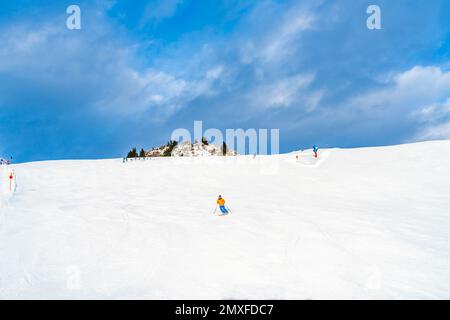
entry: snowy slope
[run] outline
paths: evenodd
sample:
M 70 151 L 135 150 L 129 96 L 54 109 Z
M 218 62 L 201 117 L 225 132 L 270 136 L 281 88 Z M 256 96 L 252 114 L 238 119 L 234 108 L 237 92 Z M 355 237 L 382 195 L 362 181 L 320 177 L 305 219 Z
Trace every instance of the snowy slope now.
M 12 198 L 2 191 L 0 206 L 0 298 L 152 298 L 157 299 L 250 298 L 303 299 L 342 298 L 347 299 L 450 298 L 450 140 L 377 148 L 323 150 L 317 162 L 309 150 L 302 153 L 297 162 L 296 153 L 277 156 L 261 156 L 254 160 L 250 156 L 198 158 L 159 158 L 144 162 L 123 163 L 119 160 L 77 161 L 54 161 L 14 165 L 19 187 Z M 212 215 L 217 194 L 222 194 L 233 211 L 230 216 L 220 217 Z M 2 188 L 6 182 L 2 173 Z

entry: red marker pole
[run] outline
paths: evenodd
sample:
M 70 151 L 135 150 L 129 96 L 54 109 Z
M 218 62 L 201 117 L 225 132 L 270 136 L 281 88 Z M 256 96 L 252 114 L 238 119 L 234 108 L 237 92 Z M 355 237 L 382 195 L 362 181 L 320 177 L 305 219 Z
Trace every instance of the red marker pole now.
M 12 171 L 9 176 L 10 182 L 9 189 L 11 193 L 12 190 L 12 181 L 14 177 Z

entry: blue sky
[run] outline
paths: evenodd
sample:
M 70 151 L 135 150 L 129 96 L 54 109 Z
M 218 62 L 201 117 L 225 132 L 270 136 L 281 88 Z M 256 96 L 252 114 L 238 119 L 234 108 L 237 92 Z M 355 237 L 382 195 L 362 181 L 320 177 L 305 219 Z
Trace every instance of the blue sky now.
M 148 148 L 165 143 L 174 129 L 182 127 L 192 130 L 194 120 L 202 120 L 205 128 L 279 128 L 281 152 L 319 145 L 325 147 L 352 147 L 395 144 L 416 141 L 450 138 L 450 2 L 445 0 L 417 1 L 346 0 L 314 1 L 155 0 L 149 1 L 60 1 L 0 0 L 0 155 L 14 157 L 16 161 L 55 159 L 121 157 L 133 146 Z M 80 5 L 82 15 L 82 30 L 66 29 L 66 7 L 72 4 Z M 380 5 L 382 12 L 382 30 L 368 30 L 366 8 L 371 4 Z

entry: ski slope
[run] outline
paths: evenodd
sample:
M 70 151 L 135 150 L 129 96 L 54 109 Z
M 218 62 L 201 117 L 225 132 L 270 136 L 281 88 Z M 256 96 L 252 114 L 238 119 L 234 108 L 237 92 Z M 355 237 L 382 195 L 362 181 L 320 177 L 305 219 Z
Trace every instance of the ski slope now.
M 113 299 L 351 299 L 450 299 L 450 140 L 388 147 L 320 150 L 319 160 L 313 159 L 311 151 L 303 151 L 297 161 L 295 153 L 273 156 L 213 158 L 160 158 L 149 161 L 124 163 L 120 160 L 58 161 L 27 163 L 2 168 L 0 203 L 0 298 Z M 216 198 L 220 193 L 234 213 L 223 217 L 213 215 Z M 8 192 L 5 171 L 15 170 L 17 182 L 16 193 Z

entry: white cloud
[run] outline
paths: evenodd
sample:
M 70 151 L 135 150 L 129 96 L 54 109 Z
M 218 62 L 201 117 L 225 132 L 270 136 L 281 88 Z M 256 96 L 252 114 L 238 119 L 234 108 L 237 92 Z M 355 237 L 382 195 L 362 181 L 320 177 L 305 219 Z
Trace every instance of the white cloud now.
M 419 132 L 412 140 L 413 141 L 420 141 L 433 140 L 446 139 L 450 139 L 450 122 L 434 126 L 429 126 Z
M 259 54 L 265 60 L 271 60 L 278 59 L 291 52 L 290 50 L 293 45 L 296 46 L 294 42 L 302 31 L 311 29 L 314 19 L 313 15 L 307 14 L 293 15 L 291 14 L 284 18 L 279 26 L 264 42 L 263 47 Z
M 155 1 L 151 1 L 146 7 L 143 15 L 140 21 L 141 27 L 150 21 L 157 21 L 168 18 L 172 17 L 176 13 L 177 9 L 181 6 L 184 0 L 157 0 Z
M 211 79 L 213 80 L 217 79 L 223 74 L 224 70 L 224 66 L 223 65 L 219 65 L 212 68 L 207 71 L 206 76 L 207 79 Z
M 142 73 L 127 67 L 121 66 L 123 69 L 116 74 L 112 88 L 103 94 L 104 98 L 96 102 L 96 106 L 104 112 L 123 115 L 132 114 L 136 115 L 153 109 L 157 109 L 156 118 L 165 118 L 171 114 L 199 94 L 196 89 L 196 83 L 192 83 L 169 74 L 159 71 L 150 69 Z
M 5 71 L 11 70 L 20 66 L 26 58 L 27 65 L 40 63 L 43 60 L 33 59 L 37 51 L 41 52 L 45 50 L 50 38 L 56 36 L 61 33 L 58 29 L 51 25 L 45 25 L 38 28 L 33 28 L 29 25 L 17 25 L 3 29 L 0 33 L 0 43 L 3 43 L 0 47 L 0 70 Z M 40 59 L 45 59 L 45 56 L 41 56 Z
M 409 119 L 415 122 L 419 129 L 408 141 L 435 139 L 450 138 L 450 71 L 445 71 L 438 67 L 434 66 L 416 66 L 408 70 L 390 77 L 386 84 L 388 88 L 380 89 L 363 94 L 351 100 L 350 104 L 351 108 L 361 109 L 369 112 L 385 112 L 385 117 L 388 118 L 392 115 Z
M 424 122 L 435 122 L 441 120 L 445 120 L 446 118 L 450 118 L 450 98 L 449 98 L 442 103 L 435 103 L 425 107 L 420 110 L 414 114 L 418 119 Z
M 79 107 L 90 108 L 94 112 L 99 111 L 107 116 L 126 115 L 135 116 L 150 112 L 151 118 L 160 121 L 166 120 L 175 112 L 200 95 L 213 95 L 212 83 L 223 74 L 225 68 L 221 65 L 216 65 L 203 74 L 189 75 L 189 79 L 165 71 L 152 68 L 138 68 L 133 66 L 136 58 L 136 51 L 139 47 L 132 43 L 123 43 L 113 38 L 109 41 L 97 41 L 104 33 L 115 34 L 111 28 L 105 21 L 99 20 L 95 28 L 88 33 L 78 34 L 56 26 L 50 22 L 39 27 L 26 22 L 18 23 L 11 27 L 0 31 L 0 42 L 4 45 L 0 46 L 0 70 L 28 82 L 44 87 L 55 96 L 64 96 L 75 87 L 86 95 L 85 105 Z
M 271 83 L 257 86 L 250 92 L 247 98 L 250 104 L 257 108 L 263 109 L 272 108 L 289 107 L 296 105 L 303 108 L 308 111 L 312 111 L 318 104 L 322 98 L 323 92 L 321 91 L 308 91 L 307 89 L 314 80 L 316 76 L 310 74 L 300 75 L 286 77 Z
M 413 114 L 420 122 L 424 123 L 425 126 L 418 132 L 414 138 L 414 140 L 446 139 L 450 139 L 450 97 L 442 103 L 436 103 L 425 107 Z
M 284 57 L 295 52 L 301 44 L 299 38 L 303 32 L 312 29 L 316 20 L 316 16 L 311 11 L 306 9 L 302 6 L 291 7 L 286 13 L 283 9 L 278 20 L 274 21 L 272 16 L 277 15 L 272 12 L 277 10 L 271 2 L 262 2 L 253 12 L 253 19 L 258 22 L 264 24 L 264 30 L 260 30 L 258 37 L 254 33 L 247 39 L 241 41 L 239 49 L 241 62 L 246 64 L 251 63 L 257 60 L 263 63 L 277 62 Z M 258 21 L 260 16 L 271 13 L 270 19 Z
M 368 108 L 377 107 L 398 107 L 405 108 L 405 111 L 413 112 L 420 108 L 443 100 L 450 96 L 450 72 L 446 72 L 437 67 L 433 66 L 424 67 L 422 66 L 416 66 L 406 71 L 392 76 L 388 84 L 388 88 L 377 90 L 359 96 L 351 100 L 352 105 Z

